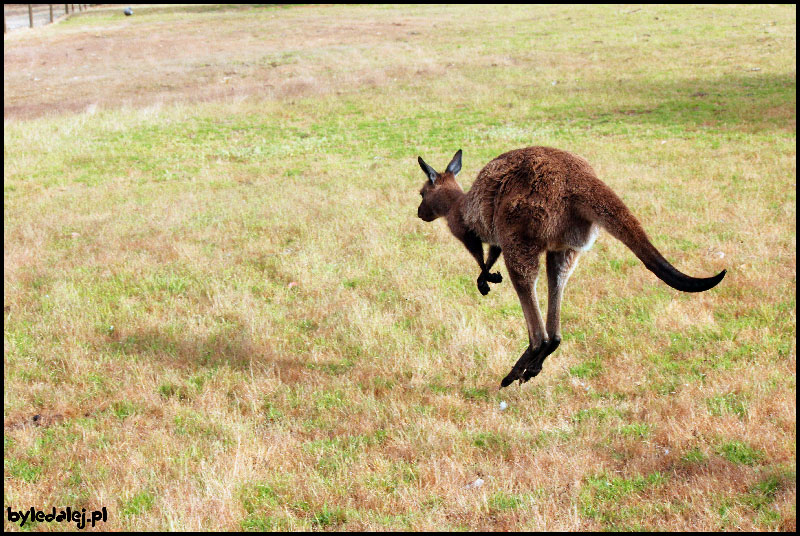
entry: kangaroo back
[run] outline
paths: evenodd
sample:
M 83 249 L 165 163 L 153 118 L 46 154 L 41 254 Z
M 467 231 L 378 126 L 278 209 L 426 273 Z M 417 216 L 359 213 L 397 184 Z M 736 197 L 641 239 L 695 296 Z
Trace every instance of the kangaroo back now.
M 708 290 L 717 285 L 726 274 L 726 269 L 714 276 L 706 278 L 695 278 L 682 273 L 669 263 L 651 243 L 642 226 L 618 196 L 606 185 L 596 178 L 594 184 L 581 204 L 584 217 L 602 226 L 613 236 L 625 244 L 644 264 L 647 268 L 668 285 L 678 290 L 686 292 L 700 292 Z

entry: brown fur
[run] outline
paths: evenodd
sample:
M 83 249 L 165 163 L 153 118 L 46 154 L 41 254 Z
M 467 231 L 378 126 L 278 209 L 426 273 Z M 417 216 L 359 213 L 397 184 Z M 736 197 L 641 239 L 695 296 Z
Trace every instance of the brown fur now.
M 420 192 L 423 197 L 417 215 L 426 222 L 444 216 L 452 234 L 461 241 L 477 261 L 481 270 L 477 283 L 482 295 L 489 292 L 488 282 L 499 283 L 503 277 L 488 272 L 502 251 L 511 280 L 520 300 L 528 328 L 529 346 L 500 386 L 505 386 L 517 379 L 523 382 L 538 374 L 545 358 L 557 348 L 561 340 L 560 321 L 560 306 L 564 288 L 581 252 L 590 249 L 601 227 L 626 244 L 648 268 L 669 285 L 682 291 L 697 292 L 712 288 L 724 277 L 725 271 L 711 278 L 693 278 L 681 273 L 665 260 L 652 244 L 638 221 L 615 193 L 598 178 L 586 160 L 569 152 L 547 147 L 530 147 L 504 153 L 490 162 L 482 169 L 469 192 L 465 194 L 455 178 L 461 167 L 461 150 L 457 152 L 444 173 L 438 173 L 419 158 L 420 165 L 429 178 Z M 548 287 L 548 311 L 546 325 L 538 308 L 535 289 L 539 271 L 539 257 L 546 252 Z M 490 245 L 488 256 L 484 262 L 483 242 Z

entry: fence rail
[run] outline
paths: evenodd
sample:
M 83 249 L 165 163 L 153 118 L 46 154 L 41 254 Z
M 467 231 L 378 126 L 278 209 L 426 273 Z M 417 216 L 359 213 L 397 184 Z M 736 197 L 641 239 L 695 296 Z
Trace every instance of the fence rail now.
M 53 22 L 61 18 L 69 16 L 72 13 L 86 10 L 91 5 L 85 4 L 4 4 L 4 33 L 23 28 L 32 28 L 42 26 Z

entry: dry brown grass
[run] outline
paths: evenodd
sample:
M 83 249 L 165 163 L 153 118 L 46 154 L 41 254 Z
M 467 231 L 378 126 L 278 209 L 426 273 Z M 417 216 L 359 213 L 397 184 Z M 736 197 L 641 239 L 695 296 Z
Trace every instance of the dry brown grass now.
M 104 10 L 5 39 L 4 284 L 4 508 L 109 507 L 109 530 L 614 530 L 794 530 L 796 525 L 795 26 L 794 7 L 647 6 L 643 7 L 314 6 L 288 9 L 140 8 L 129 20 Z M 496 387 L 524 347 L 524 324 L 516 296 L 505 282 L 484 299 L 475 290 L 473 262 L 440 222 L 426 226 L 414 218 L 421 175 L 414 161 L 418 153 L 437 165 L 459 147 L 465 150 L 464 186 L 490 157 L 523 144 L 555 145 L 584 155 L 641 219 L 660 249 L 682 270 L 698 276 L 729 268 L 722 286 L 695 297 L 664 288 L 622 245 L 605 235 L 582 260 L 567 290 L 563 316 L 565 341 L 534 382 L 500 391 Z
M 69 30 L 44 28 L 35 35 L 12 35 L 6 38 L 4 111 L 6 118 L 28 118 L 51 114 L 133 106 L 150 106 L 176 102 L 235 101 L 254 96 L 258 98 L 300 97 L 336 93 L 356 87 L 382 86 L 417 74 L 442 74 L 443 69 L 426 58 L 425 42 L 435 36 L 437 24 L 424 16 L 394 16 L 384 22 L 367 16 L 369 8 L 352 6 L 351 11 L 333 19 L 323 10 L 304 8 L 252 12 L 246 16 L 249 25 L 243 26 L 241 13 L 221 11 L 212 23 L 196 14 L 166 16 L 166 21 L 140 7 L 135 17 L 99 27 L 92 24 L 83 25 L 80 14 L 71 18 Z M 149 17 L 145 32 L 138 17 Z

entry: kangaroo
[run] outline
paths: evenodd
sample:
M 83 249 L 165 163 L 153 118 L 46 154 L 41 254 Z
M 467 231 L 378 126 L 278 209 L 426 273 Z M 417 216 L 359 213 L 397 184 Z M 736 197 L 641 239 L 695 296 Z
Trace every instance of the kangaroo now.
M 480 267 L 476 288 L 485 296 L 490 290 L 489 283 L 501 283 L 502 275 L 489 272 L 502 252 L 509 277 L 520 301 L 527 325 L 529 346 L 500 384 L 502 389 L 518 379 L 521 385 L 539 374 L 545 359 L 557 349 L 561 341 L 560 308 L 565 286 L 576 265 L 580 253 L 591 249 L 601 227 L 621 241 L 659 278 L 671 287 L 684 292 L 699 292 L 711 289 L 724 278 L 726 270 L 710 278 L 696 278 L 685 275 L 672 266 L 651 243 L 642 226 L 617 195 L 600 180 L 584 158 L 559 149 L 535 146 L 506 152 L 488 163 L 479 173 L 469 192 L 465 193 L 455 178 L 461 168 L 462 150 L 458 150 L 443 173 L 439 173 L 418 157 L 419 165 L 428 178 L 420 191 L 422 199 L 417 216 L 427 223 L 444 216 L 452 234 L 461 241 Z M 539 309 L 536 293 L 540 256 L 545 253 L 548 284 L 548 306 L 546 324 Z M 490 244 L 485 261 L 483 243 Z

